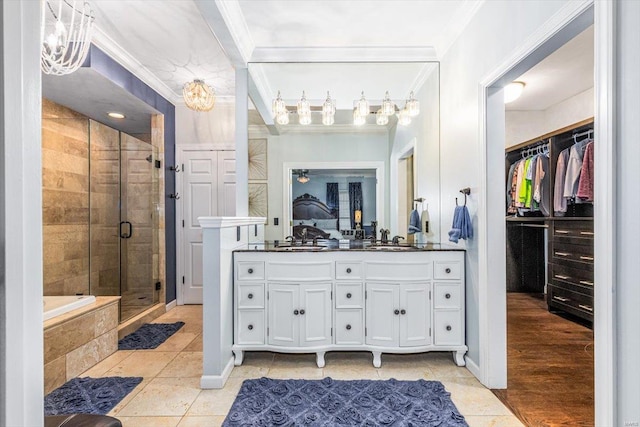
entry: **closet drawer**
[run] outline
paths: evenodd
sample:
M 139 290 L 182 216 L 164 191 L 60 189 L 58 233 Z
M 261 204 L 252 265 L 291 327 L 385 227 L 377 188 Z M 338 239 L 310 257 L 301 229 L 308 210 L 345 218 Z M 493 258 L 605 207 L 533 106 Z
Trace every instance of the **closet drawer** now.
M 589 221 L 567 220 L 565 221 L 553 221 L 553 237 L 561 239 L 572 238 L 576 238 L 593 239 L 594 234 L 593 229 L 593 221 Z
M 573 285 L 577 285 L 588 289 L 592 289 L 594 284 L 593 279 L 593 265 L 587 265 L 582 269 L 572 268 L 565 265 L 554 264 L 550 264 L 550 279 L 552 283 L 561 283 L 565 282 Z
M 236 276 L 237 280 L 261 280 L 265 278 L 264 262 L 248 261 L 238 261 L 236 264 Z
M 593 297 L 591 296 L 549 284 L 548 288 L 547 301 L 549 306 L 559 308 L 572 314 L 577 315 L 588 320 L 593 320 Z
M 434 308 L 438 309 L 441 308 L 460 308 L 461 300 L 460 296 L 460 292 L 461 284 L 450 284 L 434 283 Z
M 582 262 L 592 264 L 594 263 L 594 249 L 592 244 L 588 244 L 584 245 L 559 242 L 553 242 L 552 257 L 557 260 L 568 260 Z
M 349 309 L 347 310 L 336 310 L 335 315 L 335 345 L 364 345 L 363 312 L 361 309 Z
M 362 308 L 363 304 L 363 287 L 362 283 L 336 283 L 336 295 L 335 304 L 337 309 L 346 308 Z

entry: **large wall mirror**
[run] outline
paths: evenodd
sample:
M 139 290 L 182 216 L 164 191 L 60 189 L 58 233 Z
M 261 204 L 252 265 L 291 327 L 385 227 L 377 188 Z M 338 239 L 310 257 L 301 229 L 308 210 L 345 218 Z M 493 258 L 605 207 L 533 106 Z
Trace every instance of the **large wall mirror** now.
M 440 242 L 439 123 L 439 62 L 383 63 L 249 63 L 249 215 L 267 216 L 266 240 L 276 240 L 295 234 L 295 228 L 304 221 L 334 239 L 358 227 L 370 233 L 373 220 L 378 229 L 390 229 L 392 234 L 406 236 L 412 209 L 419 211 L 421 232 L 409 237 L 414 242 Z

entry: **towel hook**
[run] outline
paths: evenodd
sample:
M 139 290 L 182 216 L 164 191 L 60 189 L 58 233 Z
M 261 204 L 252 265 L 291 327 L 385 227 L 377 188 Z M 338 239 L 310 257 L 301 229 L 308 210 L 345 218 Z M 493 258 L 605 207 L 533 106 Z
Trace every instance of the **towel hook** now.
M 466 206 L 467 202 L 467 195 L 470 195 L 471 193 L 471 189 L 468 187 L 467 187 L 460 190 L 460 193 L 464 194 L 464 206 Z M 456 206 L 458 206 L 457 197 L 456 199 Z

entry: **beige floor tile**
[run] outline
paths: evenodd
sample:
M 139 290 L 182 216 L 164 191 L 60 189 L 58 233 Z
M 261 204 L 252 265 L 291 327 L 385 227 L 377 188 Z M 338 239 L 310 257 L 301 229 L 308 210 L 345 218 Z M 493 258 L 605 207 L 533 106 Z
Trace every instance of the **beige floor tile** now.
M 134 351 L 128 350 L 124 350 L 122 351 L 117 351 L 111 355 L 83 373 L 78 376 L 83 377 L 100 377 L 105 376 L 106 372 L 113 368 L 134 353 Z
M 209 390 L 202 390 L 191 406 L 187 414 L 189 417 L 194 416 L 213 415 L 222 416 L 226 416 L 234 401 L 240 389 L 243 380 L 230 378 L 223 389 Z
M 302 367 L 313 367 L 317 368 L 316 359 L 316 354 L 289 354 L 275 353 L 273 361 L 272 368 L 279 368 Z
M 505 415 L 509 416 L 513 415 L 491 391 L 483 386 L 476 378 L 447 378 L 441 380 L 446 389 L 451 395 L 452 400 L 462 415 Z
M 151 382 L 151 378 L 143 378 L 143 381 L 137 386 L 116 405 L 107 415 L 114 416 L 120 411 Z
M 333 366 L 339 366 L 358 365 L 365 366 L 367 365 L 373 367 L 373 362 L 372 364 L 373 357 L 370 352 L 328 352 L 325 356 L 326 367 Z
M 199 333 L 191 343 L 184 348 L 184 351 L 197 351 L 202 352 L 203 350 L 203 342 L 202 333 Z
M 470 427 L 525 427 L 515 416 L 465 416 L 465 420 L 466 420 Z
M 270 378 L 279 379 L 320 379 L 324 378 L 323 369 L 315 367 L 315 363 L 313 367 L 303 366 L 279 367 L 274 367 L 270 368 L 266 376 Z
M 199 382 L 200 378 L 155 378 L 122 409 L 118 412 L 118 416 L 183 416 L 201 392 Z
M 179 417 L 118 417 L 124 427 L 176 427 L 182 418 Z
M 271 352 L 244 352 L 243 363 L 241 366 L 265 367 L 269 368 L 272 367 L 276 354 Z
M 105 376 L 131 376 L 154 377 L 172 361 L 178 354 L 177 352 L 160 352 L 136 351 L 127 358 L 120 362 L 106 373 Z
M 424 367 L 420 368 L 414 367 L 388 367 L 384 364 L 383 367 L 378 370 L 379 377 L 383 379 L 387 379 L 394 378 L 398 380 L 403 380 L 412 381 L 422 379 L 433 379 L 433 374 L 429 368 Z
M 161 377 L 173 377 L 175 378 L 179 377 L 183 378 L 192 377 L 201 377 L 203 370 L 203 356 L 201 352 L 181 352 L 156 376 Z
M 230 375 L 230 378 L 240 378 L 244 379 L 255 378 L 260 378 L 268 375 L 269 367 L 247 366 L 243 365 L 241 366 L 235 366 L 233 370 Z
M 323 377 L 330 377 L 337 380 L 345 380 L 368 379 L 379 380 L 378 370 L 372 366 L 367 366 L 363 364 L 362 365 L 332 366 L 326 366 L 323 370 Z
M 164 342 L 155 349 L 145 351 L 175 351 L 177 352 L 182 351 L 199 335 L 190 331 L 186 333 L 175 333 Z
M 181 419 L 183 420 L 178 425 L 178 427 L 220 427 L 223 423 L 226 416 L 186 416 Z

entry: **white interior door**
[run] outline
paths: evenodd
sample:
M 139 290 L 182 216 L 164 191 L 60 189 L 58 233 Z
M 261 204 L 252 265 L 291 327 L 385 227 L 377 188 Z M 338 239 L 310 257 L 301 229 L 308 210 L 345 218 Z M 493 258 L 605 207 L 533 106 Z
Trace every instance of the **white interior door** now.
M 218 216 L 235 216 L 236 198 L 236 170 L 235 151 L 217 151 L 218 177 Z
M 216 151 L 183 151 L 182 156 L 182 189 L 180 202 L 182 206 L 182 269 L 183 273 L 182 284 L 182 304 L 202 304 L 203 265 L 202 254 L 202 231 L 198 222 L 197 218 L 203 216 L 216 216 L 218 211 L 217 170 L 218 171 L 217 155 Z

